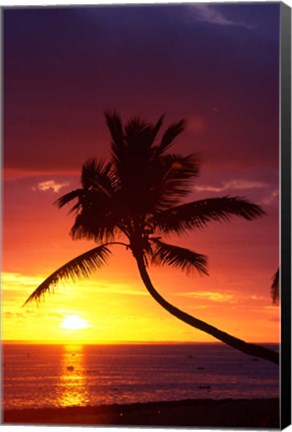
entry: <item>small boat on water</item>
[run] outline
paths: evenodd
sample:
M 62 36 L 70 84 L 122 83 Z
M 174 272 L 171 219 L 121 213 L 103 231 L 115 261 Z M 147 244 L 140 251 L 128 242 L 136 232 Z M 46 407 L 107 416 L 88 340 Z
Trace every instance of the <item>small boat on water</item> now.
M 67 366 L 67 370 L 69 371 L 73 371 L 74 370 L 74 366 Z

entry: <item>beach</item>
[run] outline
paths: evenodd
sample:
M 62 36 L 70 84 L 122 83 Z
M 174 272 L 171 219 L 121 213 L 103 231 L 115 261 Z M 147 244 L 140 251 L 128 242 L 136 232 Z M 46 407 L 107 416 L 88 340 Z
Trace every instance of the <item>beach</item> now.
M 28 424 L 47 425 L 83 425 L 114 426 L 118 425 L 172 427 L 211 427 L 218 428 L 222 427 L 245 428 L 279 428 L 279 398 L 271 399 L 227 399 L 217 400 L 207 399 L 141 403 L 104 405 L 97 406 L 56 408 L 4 410 L 2 420 L 3 424 L 19 424 L 24 425 Z

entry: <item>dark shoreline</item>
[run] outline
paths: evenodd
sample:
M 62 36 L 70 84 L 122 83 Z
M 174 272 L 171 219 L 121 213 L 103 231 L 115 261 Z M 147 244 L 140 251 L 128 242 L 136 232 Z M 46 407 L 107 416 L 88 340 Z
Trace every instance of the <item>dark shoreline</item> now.
M 70 425 L 85 425 L 114 426 L 118 425 L 172 427 L 204 427 L 261 428 L 266 429 L 279 428 L 279 398 L 271 399 L 224 399 L 220 400 L 208 399 L 192 399 L 176 401 L 140 403 L 120 405 L 119 404 L 81 407 L 52 408 L 34 409 L 4 410 L 2 414 L 2 424 L 7 424 Z

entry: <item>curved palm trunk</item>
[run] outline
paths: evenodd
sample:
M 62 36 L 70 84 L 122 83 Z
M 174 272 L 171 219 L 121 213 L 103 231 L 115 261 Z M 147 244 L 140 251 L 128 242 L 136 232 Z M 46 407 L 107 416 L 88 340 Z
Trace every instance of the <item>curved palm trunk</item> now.
M 242 340 L 232 336 L 227 333 L 220 330 L 215 327 L 204 322 L 182 311 L 166 301 L 154 288 L 145 267 L 143 256 L 136 254 L 135 256 L 141 277 L 148 291 L 155 300 L 166 310 L 177 318 L 193 327 L 206 333 L 234 348 L 244 353 L 252 356 L 261 358 L 279 365 L 279 353 L 258 345 L 247 343 Z

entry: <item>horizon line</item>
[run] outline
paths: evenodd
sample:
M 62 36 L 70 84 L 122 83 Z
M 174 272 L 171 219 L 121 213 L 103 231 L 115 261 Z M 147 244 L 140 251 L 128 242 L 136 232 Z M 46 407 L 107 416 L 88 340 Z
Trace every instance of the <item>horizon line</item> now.
M 1 340 L 2 345 L 11 345 L 15 344 L 20 345 L 66 345 L 139 345 L 150 345 L 185 344 L 199 344 L 226 345 L 222 342 L 218 341 L 210 342 L 212 341 L 125 341 L 82 341 L 78 340 L 74 341 L 58 341 L 52 340 L 48 341 L 36 340 Z M 260 344 L 267 344 L 280 345 L 282 342 L 264 341 L 260 341 L 258 342 L 250 342 L 251 344 L 255 343 Z

